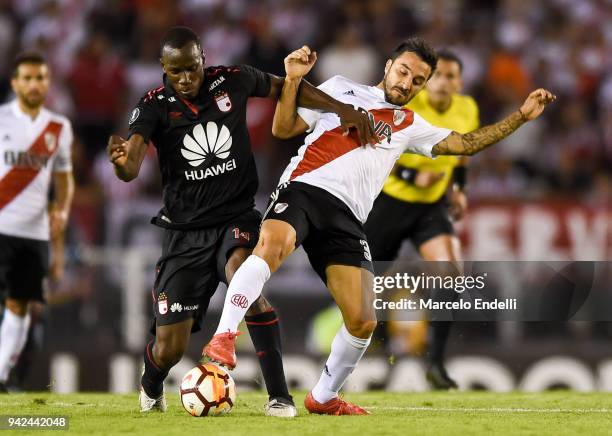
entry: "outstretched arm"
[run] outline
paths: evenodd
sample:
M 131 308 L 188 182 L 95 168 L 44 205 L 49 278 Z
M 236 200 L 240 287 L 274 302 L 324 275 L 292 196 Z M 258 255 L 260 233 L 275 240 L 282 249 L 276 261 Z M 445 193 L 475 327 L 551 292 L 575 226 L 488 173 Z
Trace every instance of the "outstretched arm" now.
M 286 78 L 272 77 L 272 85 L 269 97 L 279 98 L 275 115 L 272 132 L 277 138 L 286 139 L 298 135 L 306 131 L 309 126 L 296 114 L 297 106 L 328 112 L 336 113 L 339 117 L 343 128 L 347 134 L 350 128 L 356 128 L 362 145 L 379 143 L 379 138 L 375 135 L 374 127 L 370 121 L 368 115 L 356 110 L 350 105 L 340 102 L 302 79 L 312 68 L 317 59 L 316 52 L 310 50 L 308 46 L 303 47 L 289 54 L 284 60 L 286 73 Z M 279 115 L 279 109 L 282 111 Z
M 520 109 L 514 112 L 504 119 L 494 124 L 486 126 L 465 134 L 461 134 L 454 132 L 433 147 L 432 153 L 436 155 L 473 155 L 493 144 L 505 138 L 515 131 L 523 124 L 538 117 L 543 111 L 546 105 L 555 100 L 556 96 L 544 89 L 538 89 L 530 94 Z

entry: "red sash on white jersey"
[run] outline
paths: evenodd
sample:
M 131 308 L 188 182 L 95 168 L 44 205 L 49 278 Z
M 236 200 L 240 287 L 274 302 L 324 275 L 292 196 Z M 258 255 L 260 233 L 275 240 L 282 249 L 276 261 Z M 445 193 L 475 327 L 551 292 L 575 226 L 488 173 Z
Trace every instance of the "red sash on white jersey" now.
M 0 211 L 21 193 L 37 176 L 42 168 L 36 168 L 21 166 L 14 166 L 0 181 Z M 49 157 L 55 152 L 59 145 L 59 138 L 63 125 L 59 123 L 51 121 L 36 139 L 28 150 L 29 153 Z
M 313 171 L 360 146 L 359 138 L 357 133 L 353 128 L 348 135 L 344 137 L 342 127 L 339 126 L 331 130 L 324 132 L 307 147 L 303 158 L 291 174 L 290 181 L 304 174 Z M 404 129 L 410 126 L 414 120 L 414 113 L 407 109 L 403 108 L 401 109 L 373 109 L 369 111 L 374 119 L 375 124 L 382 121 L 389 125 L 393 133 Z

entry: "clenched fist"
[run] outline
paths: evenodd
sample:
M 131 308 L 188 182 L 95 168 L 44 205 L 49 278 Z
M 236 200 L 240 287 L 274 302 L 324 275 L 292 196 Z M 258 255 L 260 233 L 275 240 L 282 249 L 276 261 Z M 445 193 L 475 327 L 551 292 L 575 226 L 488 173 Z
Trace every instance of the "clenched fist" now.
M 127 158 L 127 143 L 124 139 L 117 135 L 111 135 L 108 142 L 107 151 L 108 156 L 111 163 L 116 166 L 122 166 L 126 164 Z
M 284 60 L 285 70 L 287 79 L 295 79 L 303 77 L 308 74 L 314 65 L 317 59 L 317 55 L 315 51 L 312 51 L 308 46 L 304 45 L 303 47 L 292 52 Z
M 519 110 L 527 121 L 529 121 L 538 117 L 543 111 L 546 105 L 552 102 L 556 99 L 556 96 L 549 91 L 541 88 L 531 92 Z

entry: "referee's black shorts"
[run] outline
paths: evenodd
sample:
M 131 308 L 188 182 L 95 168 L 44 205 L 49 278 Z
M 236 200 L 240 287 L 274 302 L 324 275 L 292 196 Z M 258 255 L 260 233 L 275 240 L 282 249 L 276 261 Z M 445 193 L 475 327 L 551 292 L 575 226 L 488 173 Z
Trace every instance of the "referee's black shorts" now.
M 366 223 L 365 228 L 374 261 L 392 261 L 397 257 L 403 241 L 407 239 L 418 249 L 422 244 L 435 237 L 444 234 L 453 235 L 454 229 L 449 215 L 447 202 L 445 198 L 432 203 L 412 203 L 399 200 L 381 192 L 374 204 Z

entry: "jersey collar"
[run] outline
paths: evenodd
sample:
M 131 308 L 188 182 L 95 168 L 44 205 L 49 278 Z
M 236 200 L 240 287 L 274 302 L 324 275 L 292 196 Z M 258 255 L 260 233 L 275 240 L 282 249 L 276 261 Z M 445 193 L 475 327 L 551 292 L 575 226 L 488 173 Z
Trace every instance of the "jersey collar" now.
M 385 94 L 383 90 L 376 86 L 369 86 L 369 88 L 373 94 L 374 94 L 380 99 L 380 103 L 382 103 L 388 107 L 393 108 L 399 108 L 399 106 L 390 103 L 386 101 L 385 96 Z
M 11 108 L 13 112 L 16 117 L 21 118 L 32 120 L 31 117 L 22 111 L 18 103 L 17 99 L 15 99 L 11 104 Z
M 46 109 L 42 106 L 36 118 L 32 119 L 29 115 L 22 111 L 18 103 L 17 99 L 14 99 L 10 104 L 11 109 L 13 113 L 17 118 L 26 120 L 32 123 L 36 122 L 44 117 L 46 113 Z
M 385 100 L 385 98 L 384 91 L 378 87 L 376 86 L 370 86 L 371 91 L 378 97 L 383 101 L 387 102 Z
M 191 102 L 185 99 L 178 95 L 172 86 L 167 79 L 167 75 L 163 73 L 163 79 L 164 87 L 166 92 L 169 96 L 173 96 L 179 101 L 187 108 L 186 112 L 191 114 L 197 117 L 199 115 L 199 111 L 197 105 L 197 104 L 201 98 L 201 87 L 196 98 L 196 102 Z

